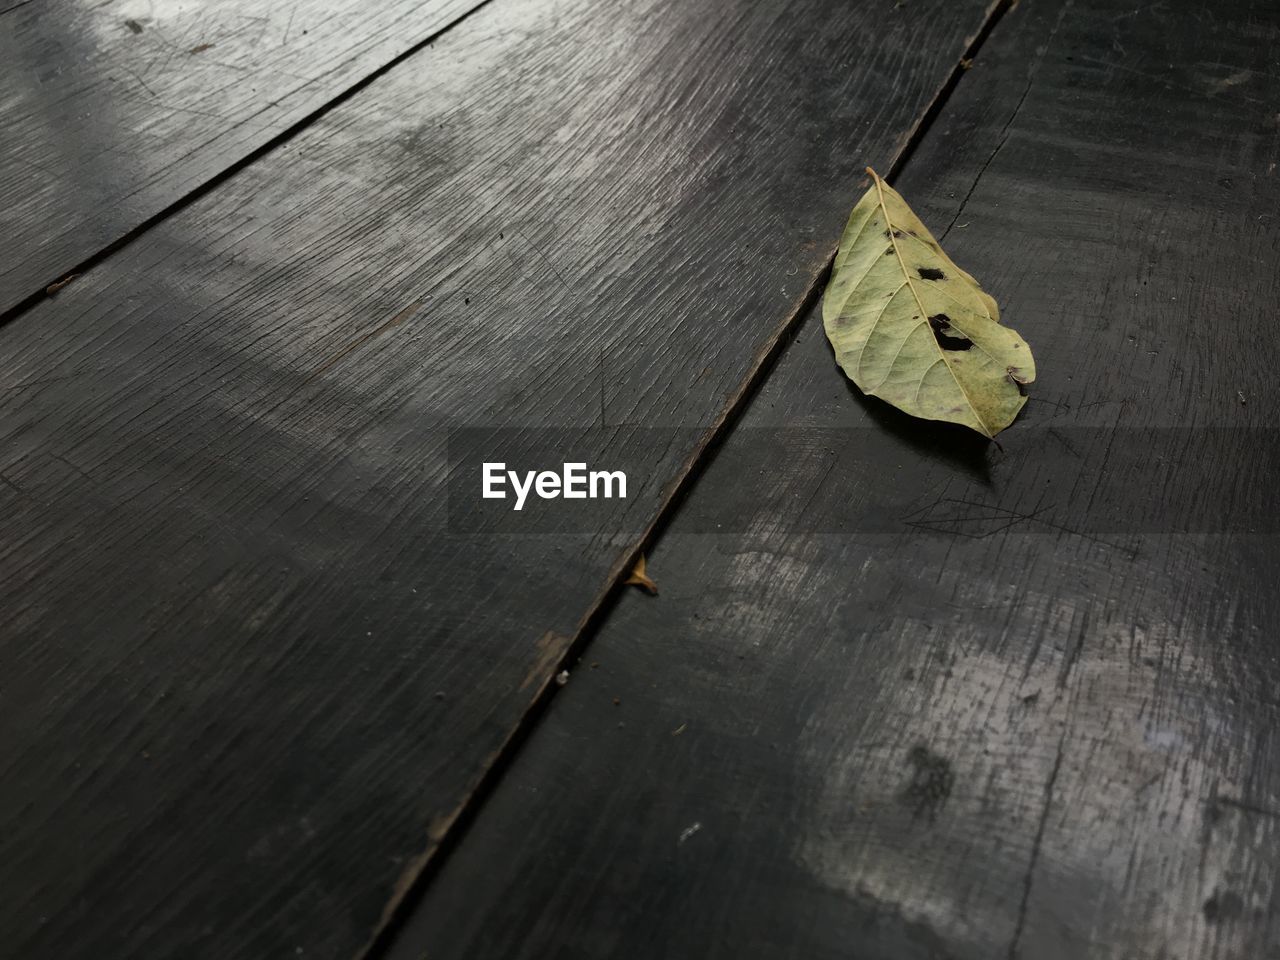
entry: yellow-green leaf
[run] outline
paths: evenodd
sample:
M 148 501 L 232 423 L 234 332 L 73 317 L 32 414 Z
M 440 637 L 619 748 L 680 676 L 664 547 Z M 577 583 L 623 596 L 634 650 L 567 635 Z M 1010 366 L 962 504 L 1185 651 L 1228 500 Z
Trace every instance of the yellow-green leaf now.
M 1020 386 L 1034 380 L 1036 367 L 1029 347 L 1015 331 L 1000 324 L 998 306 L 973 277 L 955 265 L 900 195 L 869 168 L 873 182 L 850 216 L 823 300 L 824 326 L 841 368 L 865 394 L 880 397 L 912 416 L 963 424 L 990 438 L 1009 425 L 1026 402 Z

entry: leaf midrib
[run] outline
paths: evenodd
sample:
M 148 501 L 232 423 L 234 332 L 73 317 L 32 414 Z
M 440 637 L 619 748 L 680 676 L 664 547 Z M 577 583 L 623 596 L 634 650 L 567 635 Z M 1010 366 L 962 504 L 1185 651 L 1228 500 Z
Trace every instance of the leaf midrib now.
M 884 215 L 890 241 L 906 283 L 910 289 L 920 311 L 920 323 L 927 323 L 927 311 L 924 307 L 899 249 L 897 239 L 894 235 L 894 225 L 886 205 L 882 187 L 883 183 L 878 174 L 870 170 L 876 188 L 878 204 Z M 988 436 L 992 436 L 993 432 L 976 408 L 937 340 L 933 338 L 934 346 L 973 414 Z M 924 378 L 928 374 L 928 369 L 918 383 L 917 398 Z

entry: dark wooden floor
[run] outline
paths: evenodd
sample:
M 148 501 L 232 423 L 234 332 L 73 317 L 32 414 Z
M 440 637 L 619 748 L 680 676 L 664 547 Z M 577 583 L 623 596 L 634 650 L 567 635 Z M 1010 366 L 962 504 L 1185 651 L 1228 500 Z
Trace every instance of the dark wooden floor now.
M 1268 2 L 1020 1 L 507 0 L 246 7 L 30 0 L 0 11 L 3 240 L 0 353 L 0 941 L 15 958 L 851 957 L 860 960 L 1244 960 L 1280 956 L 1280 817 L 1276 546 L 1274 328 L 1280 296 L 1280 9 Z M 868 162 L 894 182 L 1037 351 L 1033 400 L 999 445 L 904 417 L 856 394 L 835 365 L 812 307 Z M 558 447 L 601 466 L 628 465 L 627 500 L 513 520 L 467 499 L 478 459 Z M 617 588 L 642 547 L 660 595 Z

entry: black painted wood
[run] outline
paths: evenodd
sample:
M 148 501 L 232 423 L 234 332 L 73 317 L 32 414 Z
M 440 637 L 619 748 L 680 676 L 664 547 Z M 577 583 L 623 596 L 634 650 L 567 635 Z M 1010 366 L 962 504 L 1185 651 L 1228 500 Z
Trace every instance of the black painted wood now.
M 865 162 L 888 163 L 986 16 L 981 2 L 933 2 L 906 9 L 840 2 L 542 0 L 491 4 L 303 131 L 0 331 L 0 491 L 4 520 L 0 581 L 3 736 L 0 773 L 0 940 L 24 958 L 352 957 L 375 933 L 468 800 L 708 430 L 827 261 Z M 521 427 L 500 442 L 537 441 L 539 427 L 570 427 L 595 467 L 633 464 L 631 495 L 589 525 L 571 513 L 550 524 L 561 537 L 504 535 L 474 520 L 480 477 L 448 490 L 450 427 Z M 454 433 L 464 453 L 483 441 Z
M 0 262 L 0 316 L 98 253 L 475 7 L 480 0 L 397 0 L 375 3 L 352 0 L 298 0 L 279 4 L 218 0 L 159 3 L 148 0 L 39 0 L 0 8 L 0 127 L 5 133 L 0 155 L 0 224 L 6 251 Z
M 1274 337 L 1280 200 L 1280 22 L 1274 5 L 1248 0 L 1195 4 L 1025 0 L 1000 23 L 897 184 L 962 265 L 983 280 L 1036 351 L 1040 375 L 1022 419 L 994 446 L 952 429 L 911 420 L 847 388 L 814 314 L 648 559 L 659 597 L 628 590 L 402 934 L 394 959 L 663 957 L 900 960 L 1193 960 L 1280 957 L 1280 835 L 1276 554 Z

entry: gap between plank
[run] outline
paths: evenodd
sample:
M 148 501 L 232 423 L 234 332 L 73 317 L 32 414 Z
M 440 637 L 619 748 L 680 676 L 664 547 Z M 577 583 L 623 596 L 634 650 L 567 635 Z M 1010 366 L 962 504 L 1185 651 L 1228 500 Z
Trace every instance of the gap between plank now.
M 431 846 L 407 865 L 385 909 L 380 924 L 355 960 L 377 960 L 387 955 L 406 920 L 458 845 L 548 709 L 559 687 L 553 677 L 580 660 L 619 598 L 623 581 L 639 559 L 659 538 L 771 372 L 802 319 L 814 308 L 825 285 L 837 251 L 833 249 L 806 291 L 757 354 L 746 376 L 670 483 L 654 517 L 634 545 L 608 572 L 603 590 L 594 599 L 562 652 L 546 673 L 521 717 L 490 757 L 473 788 L 450 813 L 438 820 Z M 978 31 L 966 40 L 965 48 L 952 70 L 911 129 L 883 179 L 891 184 L 905 168 L 967 70 L 967 66 L 1002 18 L 1019 0 L 993 0 Z
M 0 9 L 0 17 L 30 3 L 33 0 L 18 0 L 9 6 Z
M 475 4 L 328 100 L 251 151 L 89 256 L 62 272 L 6 310 L 0 312 L 0 329 L 14 321 L 68 283 L 101 264 L 113 254 L 124 248 L 152 228 L 185 209 L 249 166 L 289 141 L 317 121 L 405 61 L 414 56 L 495 0 L 479 0 Z M 0 16 L 24 5 L 31 0 L 22 0 L 7 9 L 0 9 Z

